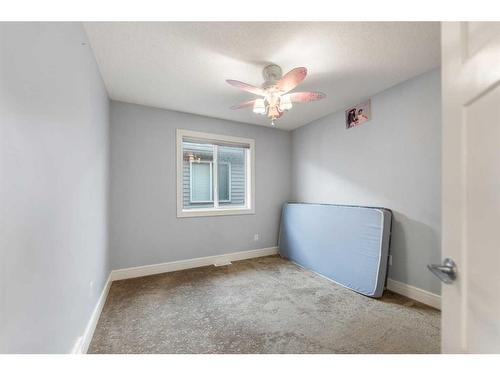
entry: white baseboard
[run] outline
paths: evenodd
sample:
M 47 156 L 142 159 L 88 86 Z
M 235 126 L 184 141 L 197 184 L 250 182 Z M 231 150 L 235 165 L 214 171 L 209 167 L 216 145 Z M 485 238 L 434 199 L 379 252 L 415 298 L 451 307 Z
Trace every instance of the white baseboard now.
M 111 271 L 110 277 L 112 281 L 139 277 L 187 269 L 217 264 L 218 265 L 228 264 L 233 261 L 273 255 L 278 253 L 278 247 L 270 247 L 261 249 L 237 252 L 233 253 L 190 259 L 170 262 L 143 266 L 115 270 Z
M 82 350 L 82 346 L 83 336 L 80 336 L 76 341 L 71 352 L 71 354 L 83 354 Z
M 438 295 L 416 287 L 398 281 L 391 279 L 387 279 L 387 289 L 417 301 L 435 308 L 441 310 L 441 297 Z
M 95 307 L 93 311 L 90 319 L 87 325 L 83 336 L 79 337 L 73 349 L 72 354 L 86 354 L 90 345 L 92 338 L 107 297 L 112 282 L 110 274 L 107 280 Z

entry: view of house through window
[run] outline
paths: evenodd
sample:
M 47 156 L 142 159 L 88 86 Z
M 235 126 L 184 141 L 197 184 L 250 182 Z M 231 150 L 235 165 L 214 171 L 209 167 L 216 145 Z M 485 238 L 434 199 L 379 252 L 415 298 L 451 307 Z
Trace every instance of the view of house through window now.
M 182 211 L 191 211 L 212 209 L 218 210 L 244 208 L 249 209 L 248 195 L 249 177 L 250 145 L 246 143 L 229 142 L 226 140 L 206 139 L 187 136 L 181 138 L 182 156 Z
M 213 194 L 213 178 L 214 174 L 213 161 L 213 145 L 187 142 L 183 142 L 183 195 L 185 208 L 205 208 L 214 207 Z
M 220 146 L 218 148 L 218 174 L 219 202 L 221 206 L 245 206 L 246 181 L 245 174 L 246 176 L 245 154 L 248 149 L 244 148 Z

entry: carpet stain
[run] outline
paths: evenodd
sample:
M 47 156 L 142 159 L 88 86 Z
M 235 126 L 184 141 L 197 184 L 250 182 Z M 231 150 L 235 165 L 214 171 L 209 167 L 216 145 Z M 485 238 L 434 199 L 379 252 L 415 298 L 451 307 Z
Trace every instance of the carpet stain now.
M 231 265 L 219 267 L 210 266 L 113 282 L 89 349 L 89 353 L 440 353 L 440 311 L 386 290 L 381 299 L 373 299 L 353 292 L 277 256 L 271 256 L 235 262 Z

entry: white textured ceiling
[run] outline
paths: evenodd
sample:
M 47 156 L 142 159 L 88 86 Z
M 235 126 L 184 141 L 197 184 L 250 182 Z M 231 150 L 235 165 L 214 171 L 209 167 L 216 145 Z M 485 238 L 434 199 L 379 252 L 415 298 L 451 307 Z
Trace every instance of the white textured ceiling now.
M 440 65 L 439 23 L 431 22 L 250 22 L 192 22 L 126 23 L 110 22 L 106 23 L 86 23 L 85 27 L 110 97 L 116 100 L 261 125 L 269 126 L 269 120 L 252 112 L 251 108 L 236 110 L 228 109 L 231 105 L 254 98 L 252 94 L 240 91 L 228 85 L 225 79 L 235 79 L 259 86 L 263 82 L 262 68 L 271 62 L 280 65 L 284 73 L 295 67 L 306 66 L 309 73 L 305 80 L 295 91 L 312 90 L 326 92 L 327 98 L 319 102 L 298 103 L 276 123 L 279 128 L 291 130 L 335 111 L 343 109 L 389 87 Z

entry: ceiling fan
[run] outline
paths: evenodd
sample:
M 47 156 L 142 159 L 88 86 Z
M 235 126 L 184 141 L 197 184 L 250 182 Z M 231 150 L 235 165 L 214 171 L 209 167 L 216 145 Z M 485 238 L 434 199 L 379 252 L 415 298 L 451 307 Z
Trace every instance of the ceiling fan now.
M 309 102 L 319 100 L 326 97 L 325 93 L 317 92 L 298 92 L 288 93 L 304 80 L 307 74 L 307 69 L 303 67 L 294 68 L 283 76 L 281 68 L 273 64 L 266 66 L 263 70 L 263 76 L 265 80 L 261 87 L 258 87 L 235 80 L 226 80 L 226 82 L 235 87 L 240 89 L 263 97 L 247 101 L 231 107 L 231 109 L 239 109 L 249 107 L 253 107 L 253 112 L 257 114 L 266 115 L 271 121 L 271 125 L 275 128 L 275 120 L 281 117 L 284 112 L 292 108 L 292 102 Z

